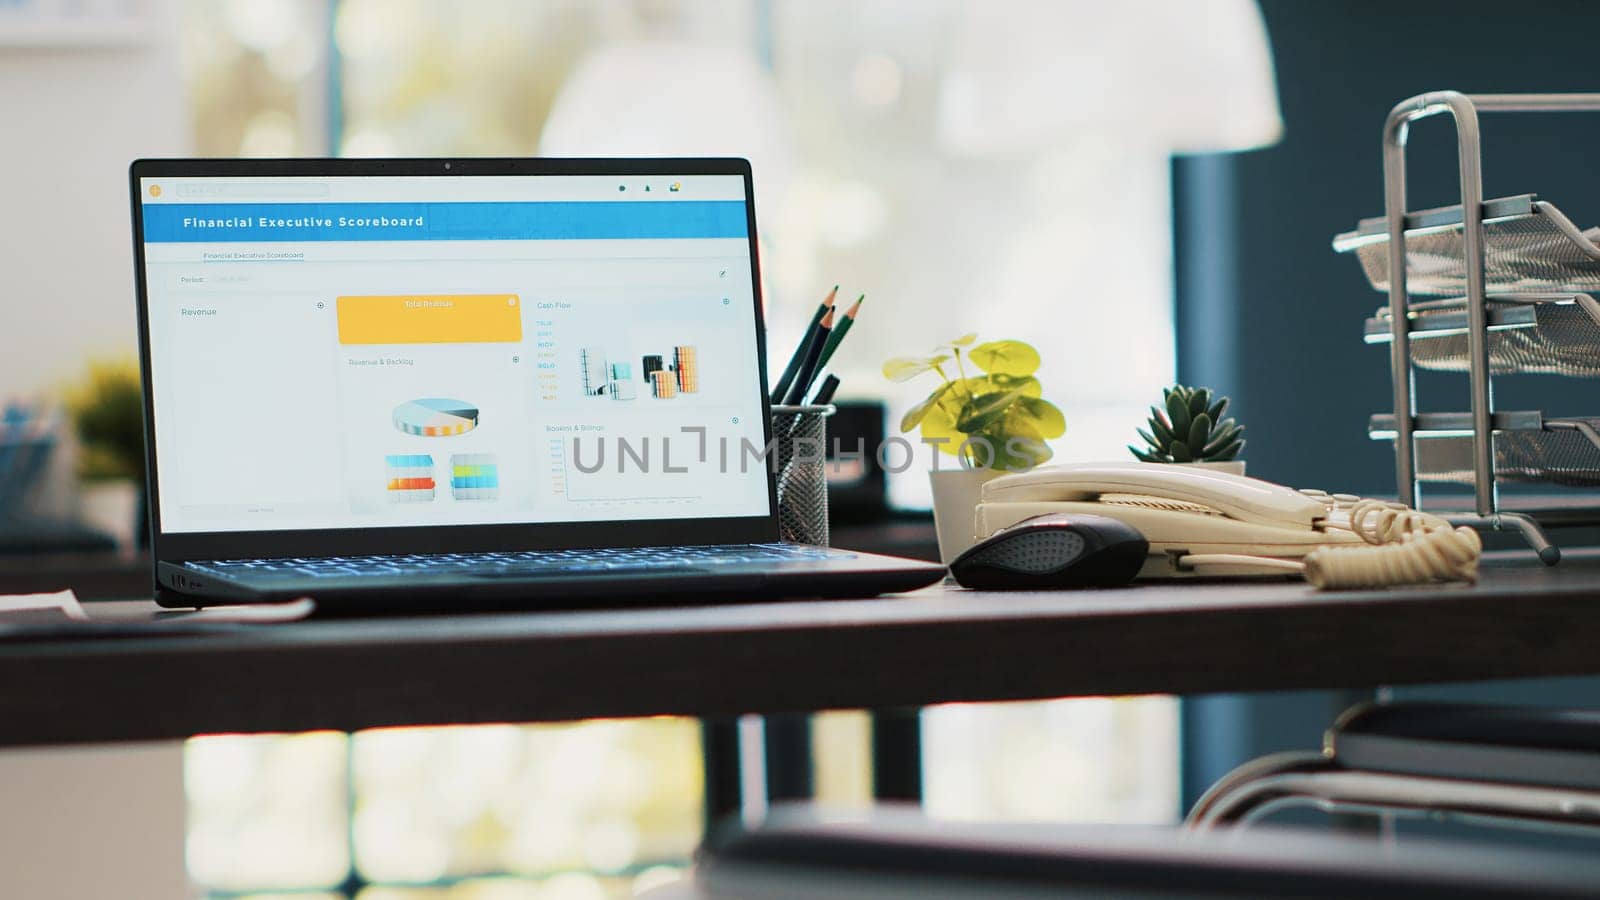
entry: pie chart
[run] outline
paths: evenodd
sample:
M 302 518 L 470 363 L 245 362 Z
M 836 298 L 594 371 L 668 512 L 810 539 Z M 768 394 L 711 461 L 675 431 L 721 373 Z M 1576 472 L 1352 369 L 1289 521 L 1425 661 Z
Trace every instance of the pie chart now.
M 393 414 L 393 424 L 403 433 L 422 436 L 447 436 L 463 434 L 472 430 L 478 425 L 479 409 L 461 400 L 441 398 L 422 398 L 403 403 L 396 407 Z

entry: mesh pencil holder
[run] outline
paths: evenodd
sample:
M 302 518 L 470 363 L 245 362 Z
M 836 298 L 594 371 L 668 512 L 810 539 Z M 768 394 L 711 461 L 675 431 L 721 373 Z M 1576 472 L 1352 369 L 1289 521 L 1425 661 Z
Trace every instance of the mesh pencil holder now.
M 826 419 L 836 411 L 833 405 L 774 406 L 772 410 L 772 432 L 775 452 L 771 461 L 776 475 L 781 539 L 786 541 L 823 546 L 829 545 L 828 500 L 825 463 L 826 441 Z

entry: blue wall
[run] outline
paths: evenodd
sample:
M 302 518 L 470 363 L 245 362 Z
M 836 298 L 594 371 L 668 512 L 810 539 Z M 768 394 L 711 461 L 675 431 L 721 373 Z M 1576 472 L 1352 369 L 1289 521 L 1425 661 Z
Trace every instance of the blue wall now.
M 1212 385 L 1235 397 L 1235 411 L 1248 428 L 1250 474 L 1297 486 L 1375 494 L 1394 491 L 1392 449 L 1365 438 L 1367 417 L 1389 406 L 1386 350 L 1361 343 L 1362 321 L 1386 301 L 1366 284 L 1354 259 L 1331 252 L 1331 236 L 1383 211 L 1380 128 L 1396 101 L 1428 90 L 1453 89 L 1469 92 L 1600 91 L 1594 39 L 1600 34 L 1600 4 L 1577 2 L 1307 2 L 1261 0 L 1276 65 L 1286 136 L 1277 146 L 1243 154 L 1179 159 L 1174 168 L 1180 378 Z M 1483 116 L 1486 196 L 1534 192 L 1558 204 L 1581 228 L 1600 223 L 1600 115 Z M 1185 802 L 1234 765 L 1266 751 L 1312 748 L 1342 698 L 1327 692 L 1201 698 L 1185 704 Z M 1446 117 L 1418 123 L 1411 141 L 1411 207 L 1456 203 L 1454 135 Z M 1564 414 L 1600 414 L 1593 382 L 1530 376 L 1496 383 L 1500 408 L 1541 408 Z M 1600 695 L 1600 680 L 1449 688 L 1452 697 L 1581 705 Z M 1418 382 L 1422 410 L 1465 409 L 1465 378 L 1433 375 Z

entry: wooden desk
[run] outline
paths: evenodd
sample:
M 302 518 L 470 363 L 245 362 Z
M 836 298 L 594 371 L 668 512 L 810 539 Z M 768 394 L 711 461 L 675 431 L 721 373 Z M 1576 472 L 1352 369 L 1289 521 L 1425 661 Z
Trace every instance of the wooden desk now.
M 1166 584 L 1106 591 L 984 594 L 945 587 L 866 601 L 804 601 L 723 606 L 322 621 L 236 627 L 225 633 L 0 643 L 0 746 L 172 738 L 202 733 L 287 731 L 429 724 L 544 721 L 661 714 L 716 717 L 747 713 L 1096 695 L 1330 688 L 1600 672 L 1600 554 L 1585 551 L 1548 570 L 1525 555 L 1494 559 L 1480 585 L 1321 595 L 1302 584 Z M 148 619 L 155 607 L 140 602 L 93 604 L 96 615 Z

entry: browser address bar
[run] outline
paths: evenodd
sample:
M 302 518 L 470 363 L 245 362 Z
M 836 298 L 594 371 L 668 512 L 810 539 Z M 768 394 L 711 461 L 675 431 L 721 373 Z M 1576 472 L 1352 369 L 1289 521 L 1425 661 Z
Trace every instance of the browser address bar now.
M 329 186 L 323 183 L 309 182 L 230 183 L 186 183 L 177 185 L 177 196 L 187 198 L 225 199 L 278 198 L 320 198 L 329 196 Z

